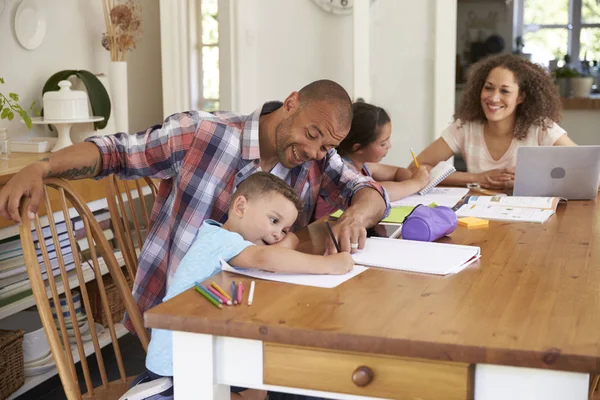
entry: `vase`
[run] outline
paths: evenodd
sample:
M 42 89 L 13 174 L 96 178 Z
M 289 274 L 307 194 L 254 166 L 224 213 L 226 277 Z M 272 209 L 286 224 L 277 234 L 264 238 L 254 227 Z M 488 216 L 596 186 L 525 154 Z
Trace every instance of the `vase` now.
M 594 82 L 593 77 L 589 76 L 580 77 L 572 78 L 572 82 L 573 96 L 583 98 L 590 97 L 592 86 Z
M 128 97 L 127 74 L 127 63 L 124 61 L 112 61 L 109 66 L 109 77 L 111 99 L 114 122 L 115 132 L 129 132 L 128 119 Z

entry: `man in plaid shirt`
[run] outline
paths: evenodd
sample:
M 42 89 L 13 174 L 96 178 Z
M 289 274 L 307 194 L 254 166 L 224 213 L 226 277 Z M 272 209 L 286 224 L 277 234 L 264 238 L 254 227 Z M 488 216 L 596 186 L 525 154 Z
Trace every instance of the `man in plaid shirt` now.
M 59 177 L 70 179 L 101 178 L 113 173 L 124 179 L 137 179 L 145 176 L 161 179 L 157 198 L 152 213 L 150 230 L 141 252 L 133 293 L 141 313 L 161 302 L 169 281 L 191 244 L 200 225 L 208 218 L 225 223 L 230 197 L 239 183 L 257 171 L 268 171 L 280 177 L 296 190 L 304 202 L 304 209 L 296 221 L 295 230 L 309 224 L 318 196 L 346 211 L 333 229 L 342 251 L 353 251 L 364 247 L 367 227 L 373 226 L 389 213 L 389 203 L 386 192 L 369 177 L 362 176 L 344 164 L 334 149 L 348 133 L 352 117 L 351 101 L 346 91 L 334 81 L 322 80 L 311 83 L 299 91 L 291 93 L 283 102 L 268 102 L 249 116 L 223 112 L 210 113 L 193 111 L 171 115 L 160 125 L 134 135 L 119 133 L 109 136 L 88 138 L 87 142 L 71 146 L 51 155 L 49 159 L 28 166 L 15 175 L 0 192 L 0 215 L 20 222 L 18 205 L 22 196 L 31 196 L 30 215 L 37 211 L 42 189 L 42 178 Z M 337 252 L 331 241 L 327 244 L 329 252 Z

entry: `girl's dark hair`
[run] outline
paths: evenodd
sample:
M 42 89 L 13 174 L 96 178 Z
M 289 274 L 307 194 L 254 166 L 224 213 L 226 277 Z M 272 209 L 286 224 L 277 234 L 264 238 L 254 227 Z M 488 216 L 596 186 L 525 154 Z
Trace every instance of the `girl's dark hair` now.
M 526 138 L 529 128 L 533 125 L 547 129 L 551 127 L 554 122 L 559 122 L 562 109 L 562 104 L 553 81 L 550 76 L 544 68 L 521 57 L 513 55 L 502 55 L 482 60 L 473 66 L 468 78 L 466 88 L 463 94 L 457 111 L 454 117 L 455 121 L 459 119 L 462 123 L 475 121 L 485 123 L 486 118 L 481 105 L 481 93 L 486 80 L 490 72 L 497 67 L 501 67 L 512 72 L 519 87 L 519 93 L 524 95 L 524 101 L 515 108 L 516 122 L 513 136 L 519 140 Z
M 352 149 L 355 144 L 359 144 L 361 148 L 365 147 L 376 140 L 378 137 L 382 126 L 390 122 L 390 118 L 386 111 L 382 108 L 371 104 L 361 102 L 357 102 L 352 105 L 353 115 L 351 126 L 349 133 L 337 148 L 338 153 L 342 156 L 353 153 Z

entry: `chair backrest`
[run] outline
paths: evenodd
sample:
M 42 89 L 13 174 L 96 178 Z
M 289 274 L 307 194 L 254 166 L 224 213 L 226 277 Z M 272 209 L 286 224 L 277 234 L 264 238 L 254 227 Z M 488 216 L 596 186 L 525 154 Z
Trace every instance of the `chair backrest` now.
M 87 205 L 67 181 L 56 178 L 44 179 L 44 190 L 41 201 L 47 208 L 48 228 L 43 228 L 38 215 L 29 223 L 24 222 L 20 228 L 21 241 L 27 270 L 38 311 L 68 400 L 82 398 L 75 366 L 75 361 L 80 360 L 87 390 L 85 397 L 94 396 L 94 388 L 85 354 L 83 338 L 92 340 L 103 388 L 107 389 L 109 383 L 96 330 L 89 296 L 85 283 L 85 276 L 94 275 L 98 288 L 100 304 L 106 316 L 107 323 L 120 376 L 119 382 L 125 383 L 127 379 L 115 329 L 102 277 L 101 267 L 107 268 L 143 347 L 147 351 L 149 337 L 122 270 L 101 228 Z M 73 213 L 69 214 L 69 206 L 81 218 L 89 245 L 89 255 L 86 262 L 79 253 L 73 227 Z M 28 199 L 24 199 L 20 210 L 23 221 L 28 221 Z M 59 206 L 52 208 L 48 192 L 56 190 Z M 74 303 L 72 288 L 77 285 L 80 294 Z M 85 320 L 90 328 L 87 333 L 82 329 L 85 324 Z M 53 214 L 61 211 L 60 219 L 64 218 L 64 222 Z M 75 342 L 73 350 L 70 345 L 70 340 Z M 64 296 L 59 296 L 59 292 L 64 292 Z M 35 227 L 32 233 L 31 224 Z
M 153 200 L 156 200 L 157 188 L 154 182 L 149 178 L 144 178 L 133 181 L 121 180 L 115 175 L 110 175 L 106 180 L 107 200 L 116 240 L 123 254 L 125 261 L 127 270 L 132 282 L 137 271 L 138 259 L 138 252 L 141 248 L 147 235 L 149 229 L 150 221 L 149 215 L 151 210 L 147 209 L 145 198 L 143 192 L 143 186 L 148 186 Z M 139 207 L 136 207 L 136 203 L 133 198 L 132 192 L 137 194 Z

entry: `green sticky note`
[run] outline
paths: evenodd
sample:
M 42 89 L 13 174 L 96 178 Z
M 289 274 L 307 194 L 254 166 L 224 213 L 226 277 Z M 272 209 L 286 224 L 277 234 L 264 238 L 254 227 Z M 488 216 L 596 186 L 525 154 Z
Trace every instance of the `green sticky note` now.
M 398 207 L 391 208 L 389 216 L 381 221 L 381 222 L 401 224 L 408 215 L 413 211 L 416 206 L 400 206 Z M 336 218 L 340 218 L 343 213 L 343 210 L 338 210 L 330 215 L 331 217 Z M 428 207 L 437 207 L 437 203 L 431 203 Z
M 396 223 L 400 224 L 404 221 L 405 217 L 411 213 L 415 207 L 413 206 L 402 206 L 398 207 L 395 207 L 390 210 L 390 215 L 381 221 L 383 222 L 392 223 Z
M 337 218 L 342 217 L 340 216 L 344 213 L 343 212 L 342 210 L 337 210 L 337 211 L 329 215 L 332 217 Z

